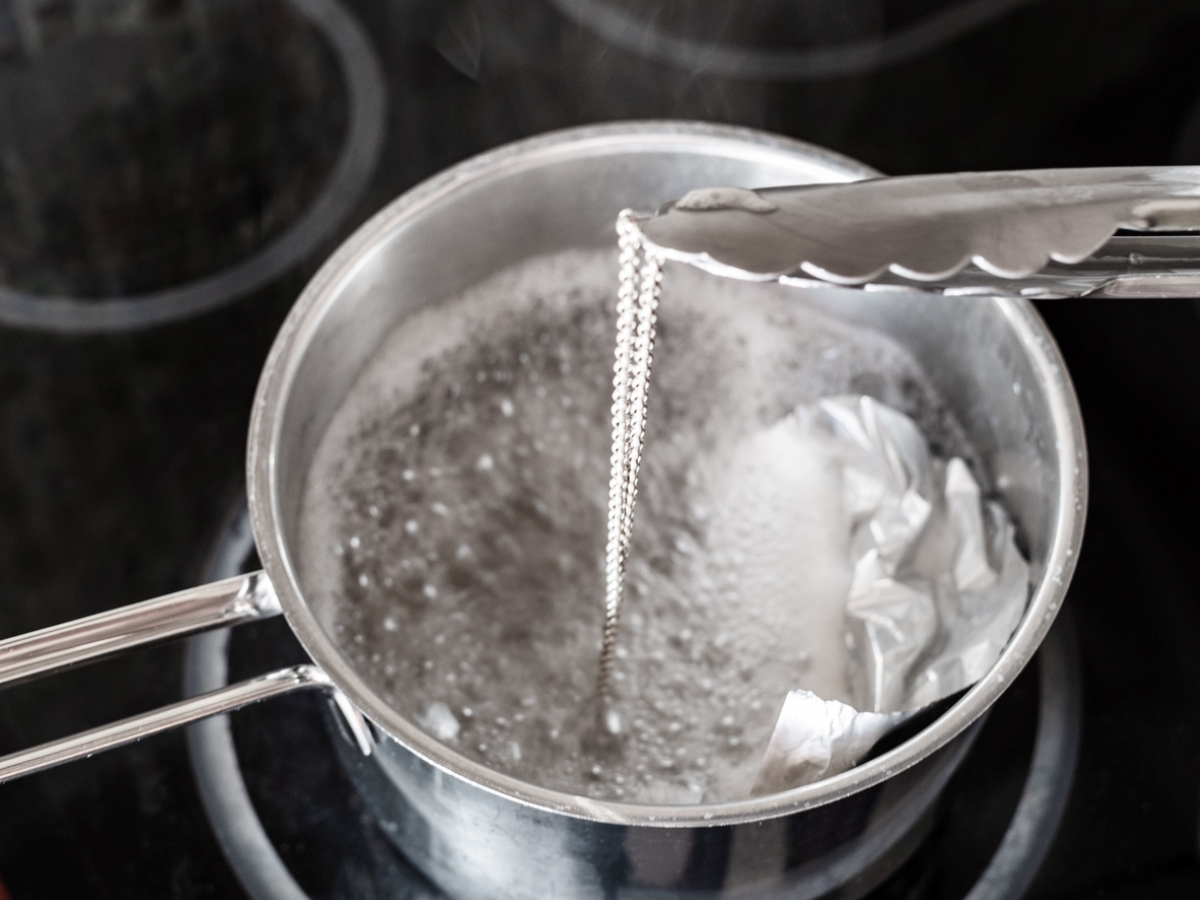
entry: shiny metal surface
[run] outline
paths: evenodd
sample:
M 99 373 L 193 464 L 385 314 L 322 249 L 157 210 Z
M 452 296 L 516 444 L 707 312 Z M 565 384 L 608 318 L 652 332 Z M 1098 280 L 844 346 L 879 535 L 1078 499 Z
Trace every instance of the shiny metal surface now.
M 639 221 L 649 245 L 663 255 L 725 276 L 764 281 L 793 278 L 848 285 L 914 284 L 945 293 L 955 293 L 954 276 L 973 264 L 964 286 L 978 294 L 1012 293 L 1011 281 L 1040 273 L 1049 263 L 1078 264 L 1094 254 L 1121 228 L 1152 231 L 1200 230 L 1200 167 L 1143 167 L 948 174 L 877 179 L 848 186 L 799 186 L 750 191 L 725 186 L 696 190 Z M 1146 237 L 1122 256 L 1109 249 L 1090 261 L 1089 291 L 1150 262 L 1150 273 L 1168 271 L 1186 253 L 1184 264 L 1193 273 L 1200 269 L 1199 240 L 1176 239 L 1156 251 L 1154 238 Z M 1050 288 L 1071 270 L 1060 267 L 1040 278 Z
M 911 350 L 958 417 L 981 458 L 986 476 L 1015 519 L 1032 565 L 1035 585 L 1026 614 L 999 662 L 946 713 L 904 744 L 841 775 L 775 795 L 707 806 L 669 807 L 597 801 L 552 791 L 496 773 L 438 743 L 376 695 L 318 623 L 292 561 L 303 487 L 317 440 L 384 335 L 403 317 L 527 256 L 575 247 L 610 247 L 616 213 L 625 206 L 648 208 L 703 184 L 815 183 L 868 177 L 869 170 L 807 145 L 739 129 L 676 123 L 631 123 L 573 130 L 524 141 L 467 161 L 402 196 L 352 237 L 313 279 L 282 328 L 260 382 L 247 457 L 250 504 L 256 543 L 294 631 L 315 660 L 385 735 L 377 749 L 379 765 L 411 772 L 405 797 L 422 824 L 397 838 L 409 858 L 439 882 L 451 881 L 465 897 L 544 897 L 547 883 L 566 896 L 595 896 L 614 844 L 598 837 L 609 824 L 629 829 L 621 860 L 649 885 L 672 886 L 669 874 L 638 875 L 638 860 L 671 852 L 673 831 L 755 823 L 831 805 L 831 815 L 843 814 L 840 801 L 885 783 L 944 747 L 976 720 L 1030 659 L 1058 612 L 1079 552 L 1086 504 L 1086 457 L 1078 406 L 1054 342 L 1030 304 L 1021 299 L 968 298 L 950 305 L 936 296 L 826 288 L 797 297 L 865 327 L 885 332 Z M 552 845 L 559 847 L 552 867 L 542 851 Z M 471 854 L 468 871 L 453 867 L 463 854 Z M 676 883 L 685 864 L 676 859 Z
M 862 834 L 889 809 L 905 807 L 906 785 L 933 777 L 965 752 L 968 730 L 1032 657 L 1059 609 L 1078 555 L 1086 506 L 1086 456 L 1078 405 L 1054 342 L 1032 306 L 1018 298 L 966 298 L 950 305 L 932 296 L 829 288 L 796 296 L 853 323 L 884 332 L 911 350 L 966 431 L 990 484 L 1016 521 L 1033 570 L 1034 588 L 1025 616 L 996 666 L 945 713 L 905 743 L 843 774 L 778 794 L 705 806 L 655 806 L 596 801 L 545 789 L 489 770 L 437 742 L 377 696 L 318 623 L 292 562 L 303 483 L 323 428 L 384 336 L 403 317 L 527 256 L 579 247 L 611 247 L 615 214 L 627 205 L 647 208 L 703 185 L 849 181 L 875 174 L 849 160 L 804 144 L 750 131 L 713 125 L 646 122 L 575 129 L 513 144 L 463 163 L 401 197 L 350 238 L 316 275 L 284 323 L 265 367 L 255 402 L 247 459 L 251 520 L 258 550 L 287 620 L 324 675 L 309 666 L 272 675 L 0 760 L 0 772 L 11 778 L 300 686 L 332 686 L 361 754 L 371 750 L 417 822 L 396 839 L 410 859 L 438 882 L 454 884 L 464 897 L 600 896 L 623 883 L 651 889 L 683 887 L 708 841 L 729 842 L 728 867 L 747 859 L 743 877 L 708 869 L 696 876 L 704 885 L 717 877 L 759 890 L 761 877 L 783 890 L 830 835 Z M 21 665 L 56 669 L 62 660 L 40 663 L 25 658 Z M 790 852 L 793 837 L 811 853 Z M 453 868 L 469 856 L 472 867 Z
M 1068 604 L 1038 652 L 1039 700 L 1036 737 L 1025 786 L 1006 831 L 968 900 L 1008 900 L 1020 896 L 1035 874 L 1057 831 L 1072 785 L 1081 729 L 1082 683 L 1071 609 Z M 256 772 L 255 763 L 239 760 L 227 714 L 197 722 L 188 728 L 189 749 L 200 794 L 221 847 L 247 893 L 255 900 L 306 900 L 307 895 L 292 876 L 262 824 L 246 784 L 243 765 Z M 871 860 L 895 854 L 898 844 L 922 835 L 921 796 L 916 794 L 896 828 L 874 829 L 870 841 L 861 841 L 826 857 L 820 867 L 825 884 L 838 884 L 868 869 Z M 189 640 L 185 666 L 185 693 L 191 695 L 220 688 L 227 684 L 231 629 L 203 634 Z M 233 519 L 207 574 L 215 579 L 237 571 L 255 551 L 246 513 Z M 378 791 L 363 790 L 368 802 L 394 804 L 398 813 L 377 815 L 378 820 L 398 823 L 405 807 L 385 782 Z M 355 778 L 364 767 L 348 741 L 337 740 L 347 769 Z M 414 898 L 444 897 L 440 891 L 425 888 L 414 880 L 409 887 Z
M 609 492 L 605 565 L 605 618 L 596 695 L 607 703 L 618 634 L 620 608 L 624 595 L 627 564 L 631 541 L 641 459 L 643 451 L 656 329 L 656 312 L 661 292 L 662 260 L 642 254 L 640 235 L 628 209 L 622 212 L 617 223 L 619 255 L 616 356 L 614 368 Z M 615 733 L 618 729 L 605 713 L 602 717 L 606 728 Z
M 263 573 L 256 572 L 196 587 L 12 638 L 0 642 L 0 686 L 43 675 L 142 645 L 279 614 L 281 610 L 272 586 Z
M 334 690 L 333 686 L 321 670 L 311 665 L 302 665 L 270 673 L 164 707 L 152 712 L 132 717 L 66 738 L 0 757 L 0 783 L 154 735 L 206 717 L 233 710 L 249 704 L 299 690 L 315 688 Z
M 221 849 L 246 893 L 254 900 L 309 900 L 275 850 L 256 812 L 239 764 L 229 715 L 223 714 L 197 721 L 187 728 L 188 749 L 198 792 Z M 183 693 L 188 698 L 220 689 L 229 683 L 229 659 L 228 650 L 232 629 L 223 629 L 194 636 L 186 642 Z M 216 580 L 232 577 L 245 569 L 255 553 L 247 515 L 243 512 L 227 524 L 227 531 L 205 569 L 204 577 Z
M 942 281 L 917 283 L 889 274 L 862 286 L 867 289 L 901 288 L 939 293 L 948 296 L 1020 296 L 1029 299 L 1060 299 L 1070 297 L 1130 297 L 1159 298 L 1200 296 L 1200 235 L 1122 234 L 1111 238 L 1098 251 L 1078 263 L 1066 264 L 1052 261 L 1039 271 L 1021 278 L 1001 279 L 976 267 L 969 267 Z M 823 282 L 784 276 L 781 281 L 798 287 L 821 286 Z
M 955 743 L 887 782 L 845 800 L 781 818 L 753 821 L 730 826 L 650 827 L 584 821 L 516 804 L 501 805 L 465 782 L 449 777 L 391 741 L 372 757 L 363 757 L 346 741 L 334 740 L 344 767 L 387 834 L 412 862 L 456 900 L 545 897 L 581 898 L 610 896 L 614 889 L 663 891 L 660 896 L 711 897 L 716 889 L 747 896 L 813 900 L 855 882 L 843 896 L 857 897 L 891 874 L 910 853 L 935 802 L 969 750 L 983 723 L 979 720 Z
M 217 581 L 0 642 L 0 686 L 48 674 L 140 646 L 278 615 L 282 609 L 269 579 L 260 571 Z M 311 665 L 277 671 L 177 704 L 171 705 L 0 758 L 0 782 L 52 767 L 280 694 L 314 686 L 326 690 L 345 718 L 348 730 L 365 756 L 374 749 L 373 737 L 364 719 L 320 669 Z

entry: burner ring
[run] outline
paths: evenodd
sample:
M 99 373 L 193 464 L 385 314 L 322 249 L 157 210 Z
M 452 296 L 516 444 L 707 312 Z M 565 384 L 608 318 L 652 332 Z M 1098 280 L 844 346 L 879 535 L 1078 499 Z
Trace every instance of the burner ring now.
M 1035 0 L 966 0 L 934 13 L 889 35 L 802 50 L 775 50 L 725 46 L 716 42 L 697 40 L 665 31 L 648 18 L 644 20 L 601 0 L 548 0 L 561 15 L 616 46 L 641 57 L 694 73 L 736 78 L 790 81 L 820 80 L 861 75 L 912 60 L 989 23 Z
M 0 286 L 0 324 L 64 333 L 90 333 L 123 331 L 163 324 L 215 309 L 258 289 L 290 269 L 317 248 L 349 212 L 362 193 L 376 167 L 383 146 L 386 109 L 386 89 L 382 68 L 367 36 L 353 15 L 336 0 L 287 0 L 290 5 L 326 40 L 344 76 L 348 110 L 348 125 L 345 140 L 327 180 L 309 207 L 286 230 L 241 262 L 204 277 L 161 290 L 107 299 L 84 299 L 66 296 L 48 296 Z
M 1042 644 L 1038 654 L 1039 680 L 1038 724 L 1028 774 L 1011 820 L 987 867 L 964 900 L 1012 900 L 1023 895 L 1039 869 L 1064 814 L 1076 766 L 1081 732 L 1082 687 L 1073 617 L 1066 608 Z M 255 900 L 309 900 L 278 853 L 260 820 L 243 778 L 228 714 L 191 724 L 187 733 L 190 760 L 201 799 L 220 846 L 243 888 Z M 223 687 L 227 682 L 230 629 L 198 635 L 188 640 L 184 666 L 184 695 L 189 696 Z M 255 549 L 247 509 L 240 504 L 225 525 L 203 575 L 207 581 L 244 573 Z
M 987 867 L 964 900 L 1010 900 L 1024 896 L 1049 850 L 1065 811 L 1077 763 L 1082 726 L 1082 689 L 1079 655 L 1073 614 L 1067 605 L 1042 645 L 1039 654 L 1039 719 L 1029 772 L 1011 822 Z

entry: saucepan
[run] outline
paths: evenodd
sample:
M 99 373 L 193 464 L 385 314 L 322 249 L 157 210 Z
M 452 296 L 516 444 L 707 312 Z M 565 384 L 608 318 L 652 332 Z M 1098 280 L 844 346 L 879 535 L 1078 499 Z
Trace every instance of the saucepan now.
M 694 188 L 714 184 L 752 187 L 855 180 L 878 174 L 849 159 L 803 143 L 743 129 L 696 123 L 644 122 L 572 129 L 522 141 L 469 160 L 416 187 L 380 212 L 341 247 L 308 284 L 277 336 L 257 389 L 247 452 L 248 501 L 262 570 L 0 642 L 0 684 L 32 678 L 132 647 L 282 613 L 314 663 L 273 672 L 100 728 L 0 758 L 0 780 L 13 778 L 269 697 L 306 688 L 329 693 L 344 740 L 334 740 L 352 778 L 388 835 L 414 864 L 455 897 L 480 898 L 659 896 L 663 890 L 705 895 L 780 891 L 790 897 L 862 893 L 906 852 L 978 729 L 978 720 L 1033 656 L 1062 604 L 1080 547 L 1086 507 L 1086 455 L 1081 417 L 1069 377 L 1052 337 L 1033 307 L 1022 299 L 814 290 L 798 297 L 850 322 L 887 334 L 914 354 L 977 450 L 986 480 L 1012 516 L 1031 567 L 1031 593 L 1024 618 L 991 672 L 921 729 L 848 772 L 784 792 L 718 804 L 655 806 L 595 800 L 549 790 L 493 771 L 437 741 L 374 692 L 317 617 L 296 564 L 303 487 L 324 429 L 390 328 L 419 308 L 439 302 L 520 259 L 568 248 L 614 247 L 613 223 L 621 208 L 651 209 Z

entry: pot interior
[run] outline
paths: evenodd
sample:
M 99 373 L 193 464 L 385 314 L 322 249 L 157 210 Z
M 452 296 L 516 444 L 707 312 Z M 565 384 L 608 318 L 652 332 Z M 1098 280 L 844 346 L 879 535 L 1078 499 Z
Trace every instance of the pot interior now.
M 294 558 L 305 486 L 317 447 L 332 417 L 389 331 L 412 312 L 445 299 L 520 260 L 570 248 L 613 248 L 615 215 L 624 207 L 648 210 L 702 185 L 734 185 L 746 187 L 851 180 L 873 174 L 862 166 L 801 144 L 750 132 L 708 126 L 648 125 L 587 129 L 525 142 L 465 163 L 398 199 L 351 239 L 314 279 L 281 332 L 260 388 L 250 454 L 251 501 L 260 551 L 290 620 L 307 649 L 370 718 L 425 759 L 483 785 L 537 804 L 560 808 L 571 800 L 499 776 L 445 748 L 389 707 L 363 680 L 314 615 Z M 830 289 L 795 289 L 798 302 L 812 303 L 840 318 L 885 333 L 913 353 L 976 449 L 984 487 L 1002 500 L 1018 526 L 1020 546 L 1030 560 L 1034 589 L 1029 611 L 1000 664 L 1016 675 L 1048 627 L 1063 592 L 1080 536 L 1083 496 L 1082 438 L 1074 396 L 1056 351 L 1036 312 L 1024 301 Z M 960 732 L 1000 691 L 1003 685 L 977 688 L 956 708 L 958 720 L 922 746 L 906 745 L 888 756 L 902 769 Z M 823 803 L 873 782 L 840 776 L 837 785 L 811 784 L 803 796 Z

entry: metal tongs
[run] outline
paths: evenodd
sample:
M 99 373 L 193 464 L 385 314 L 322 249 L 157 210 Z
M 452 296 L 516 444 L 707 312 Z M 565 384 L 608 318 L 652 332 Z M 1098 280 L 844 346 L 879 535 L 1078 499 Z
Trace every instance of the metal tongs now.
M 730 277 L 808 287 L 848 286 L 871 290 L 913 290 L 951 295 L 1017 295 L 1035 299 L 1074 297 L 1200 297 L 1200 166 L 1061 169 L 880 178 L 855 182 L 758 189 L 717 187 L 695 190 L 638 222 L 648 252 Z

